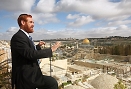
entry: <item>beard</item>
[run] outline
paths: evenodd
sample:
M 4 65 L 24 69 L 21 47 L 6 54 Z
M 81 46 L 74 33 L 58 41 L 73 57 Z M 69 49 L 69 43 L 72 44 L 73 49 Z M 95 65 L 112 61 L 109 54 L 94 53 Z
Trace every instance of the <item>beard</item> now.
M 34 31 L 33 27 L 35 26 L 29 26 L 26 24 L 24 28 L 25 29 L 27 33 L 33 33 Z

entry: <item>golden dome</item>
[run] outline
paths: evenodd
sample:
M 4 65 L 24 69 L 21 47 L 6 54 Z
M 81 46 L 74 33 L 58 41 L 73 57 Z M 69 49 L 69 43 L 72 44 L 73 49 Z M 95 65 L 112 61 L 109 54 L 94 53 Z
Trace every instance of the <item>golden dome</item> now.
M 83 44 L 89 44 L 90 42 L 86 37 L 83 41 Z

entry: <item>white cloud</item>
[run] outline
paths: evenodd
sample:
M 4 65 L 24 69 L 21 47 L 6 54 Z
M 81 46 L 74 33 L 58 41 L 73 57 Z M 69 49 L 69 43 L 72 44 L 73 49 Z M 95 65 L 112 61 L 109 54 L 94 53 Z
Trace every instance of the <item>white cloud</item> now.
M 131 0 L 123 0 L 123 2 L 121 2 L 118 6 L 119 9 L 121 9 L 121 14 L 123 15 L 127 14 L 131 14 L 130 7 L 131 9 L 130 5 L 131 7 Z
M 56 31 L 43 29 L 34 31 L 35 32 L 29 35 L 32 35 L 33 39 L 36 40 L 50 39 L 63 38 L 69 38 L 69 37 L 81 39 L 88 38 L 101 37 L 116 36 L 123 36 L 127 37 L 130 36 L 131 30 L 130 30 L 131 28 L 129 28 L 125 25 L 121 25 L 118 27 L 114 27 L 96 28 L 88 30 L 74 29 L 70 29 L 68 28 L 61 30 Z M 11 28 L 6 32 L 0 34 L 0 39 L 11 39 L 12 35 L 15 34 L 16 31 L 18 31 L 18 28 L 17 27 L 13 27 Z
M 37 2 L 35 6 L 35 0 L 10 0 L 10 2 L 7 1 L 9 0 L 1 0 L 0 7 L 1 11 L 2 10 L 16 11 L 16 13 L 31 13 L 35 14 L 35 18 L 34 18 L 38 24 L 43 24 L 53 22 L 57 22 L 59 21 L 54 14 L 57 14 L 57 12 L 72 12 L 84 13 L 84 14 L 92 16 L 95 19 L 107 19 L 107 20 L 115 18 L 113 19 L 116 19 L 118 17 L 123 17 L 121 16 L 131 14 L 130 10 L 131 2 L 131 1 L 127 0 L 122 1 L 117 3 L 109 2 L 109 0 L 60 0 L 59 2 L 55 3 L 55 0 L 39 0 L 38 3 Z M 67 17 L 67 19 L 70 19 L 79 18 L 79 14 L 71 15 L 70 13 Z M 70 26 L 74 26 L 73 23 L 78 23 L 77 20 L 76 22 L 72 22 Z M 49 17 L 44 17 L 47 16 Z M 84 21 L 83 23 L 85 23 Z M 36 11 L 38 12 L 35 12 Z
M 18 31 L 19 28 L 16 27 L 12 27 L 8 29 L 7 32 L 14 32 Z
M 20 11 L 29 12 L 34 4 L 35 2 L 35 0 L 1 0 L 0 3 L 0 10 L 14 11 Z
M 108 21 L 115 21 L 128 19 L 130 16 L 131 15 L 120 15 L 122 16 L 118 16 L 105 19 Z
M 103 18 L 103 17 L 107 18 L 105 17 L 115 16 L 115 15 L 120 13 L 120 12 L 119 8 L 115 8 L 118 6 L 118 3 L 114 3 L 110 2 L 107 0 L 61 0 L 57 5 L 56 7 L 57 11 L 66 11 L 64 12 L 69 11 L 74 11 L 83 13 L 92 15 L 98 18 Z
M 36 8 L 35 9 L 36 11 L 44 13 L 45 11 L 47 13 L 55 11 L 54 10 L 55 4 L 55 0 L 40 0 L 37 4 Z
M 111 27 L 99 28 L 90 30 L 90 31 L 88 32 L 92 34 L 86 34 L 90 37 L 101 37 L 114 36 L 122 36 L 126 37 L 130 36 L 131 30 L 130 31 L 131 28 L 129 28 L 125 25 L 121 25 L 118 27 Z
M 123 36 L 127 37 L 130 36 L 131 31 L 130 28 L 126 27 L 128 26 L 122 25 L 116 28 L 117 27 L 98 28 L 96 28 L 88 30 L 75 29 L 71 29 L 67 28 L 62 30 L 55 31 L 42 29 L 43 30 L 35 31 L 35 32 L 31 34 L 34 39 L 42 39 L 40 40 L 44 39 L 48 39 L 63 38 L 69 38 L 69 37 L 81 39 L 88 38 L 101 37 L 116 36 Z
M 55 14 L 47 13 L 43 14 L 45 13 L 41 13 L 37 14 L 33 13 L 32 15 L 35 22 L 36 23 L 41 24 L 54 23 L 60 22 L 59 21 L 58 19 L 57 19 Z
M 128 20 L 126 20 L 130 17 L 131 11 L 130 12 L 131 1 L 127 0 L 124 0 L 120 2 L 111 2 L 108 0 L 61 0 L 60 2 L 59 0 L 59 4 L 58 2 L 56 6 L 57 11 L 70 12 L 74 11 L 80 13 L 84 13 L 84 14 L 92 16 L 94 20 L 103 20 L 103 22 L 107 27 L 106 23 L 108 23 L 108 26 L 112 26 L 119 25 L 128 24 L 131 22 Z M 73 19 L 77 18 L 77 20 L 73 22 L 71 22 L 67 25 L 75 27 L 82 26 L 82 24 L 87 24 L 88 22 L 86 23 L 84 19 L 83 22 L 78 18 L 80 18 L 78 14 L 73 14 L 75 15 L 69 14 L 67 17 L 67 19 Z M 107 21 L 112 21 L 110 22 Z
M 35 14 L 34 12 L 32 15 L 35 22 L 39 24 L 43 24 L 52 23 L 56 23 L 60 21 L 57 19 L 55 14 L 47 13 L 44 14 L 42 13 Z
M 124 20 L 122 21 L 118 20 L 120 21 L 116 21 L 112 22 L 114 21 L 108 23 L 108 26 L 116 26 L 128 24 L 131 24 L 131 20 Z
M 121 0 L 121 2 L 109 2 L 109 0 L 59 0 L 59 2 L 55 3 L 55 0 L 38 0 L 40 1 L 34 0 L 0 0 L 0 10 L 4 10 L 12 12 L 13 10 L 13 13 L 16 17 L 17 18 L 20 13 L 27 13 L 32 14 L 33 18 L 35 21 L 35 23 L 42 24 L 53 23 L 57 23 L 64 19 L 66 21 L 64 22 L 63 20 L 64 25 L 66 26 L 66 25 L 70 27 L 80 27 L 89 23 L 94 22 L 92 21 L 97 21 L 96 23 L 100 24 L 99 25 L 98 27 L 90 29 L 91 30 L 75 29 L 76 30 L 65 28 L 64 27 L 62 28 L 67 30 L 60 30 L 56 31 L 50 30 L 45 29 L 36 31 L 32 34 L 34 37 L 34 39 L 42 39 L 47 38 L 45 39 L 52 38 L 58 38 L 63 37 L 67 38 L 71 36 L 74 37 L 78 38 L 93 37 L 103 37 L 115 35 L 128 36 L 130 36 L 131 31 L 129 29 L 128 25 L 131 24 L 130 15 L 131 17 L 131 10 L 130 12 L 131 6 L 131 1 L 129 0 Z M 6 32 L 0 33 L 0 39 L 9 38 L 10 40 L 11 35 L 17 31 L 18 29 L 15 27 L 10 27 L 10 29 Z M 70 14 L 63 18 L 61 17 L 60 21 L 57 14 L 60 12 L 66 12 L 66 14 Z M 72 22 L 66 23 L 67 22 L 66 18 L 69 21 L 73 21 Z M 101 22 L 102 24 L 99 23 Z M 104 24 L 103 26 L 101 25 Z M 7 35 L 6 37 L 4 36 Z
M 73 11 L 77 11 L 76 8 L 79 9 L 77 8 L 81 8 L 76 6 L 80 3 L 82 3 L 78 1 L 80 0 L 59 0 L 61 1 L 57 2 L 55 9 L 55 11 L 59 11 L 57 12 L 61 11 L 66 12 Z
M 58 20 L 60 19 L 56 18 L 56 14 L 50 13 L 30 13 L 32 12 L 26 14 L 31 14 L 33 17 L 34 22 L 41 25 L 49 23 L 58 23 L 60 21 Z M 19 12 L 14 14 L 14 18 L 17 19 L 18 17 L 22 12 Z
M 77 21 L 71 22 L 67 25 L 69 26 L 78 27 L 89 23 L 94 21 L 92 17 L 90 16 L 82 16 L 78 18 L 75 20 Z
M 10 27 L 7 31 L 0 34 L 0 40 L 10 40 L 13 35 L 14 34 L 20 29 L 16 27 Z
M 116 29 L 121 30 L 129 30 L 129 28 L 125 25 L 121 25 Z
M 67 16 L 67 19 L 74 19 L 79 17 L 79 15 L 77 14 L 74 15 L 70 14 Z

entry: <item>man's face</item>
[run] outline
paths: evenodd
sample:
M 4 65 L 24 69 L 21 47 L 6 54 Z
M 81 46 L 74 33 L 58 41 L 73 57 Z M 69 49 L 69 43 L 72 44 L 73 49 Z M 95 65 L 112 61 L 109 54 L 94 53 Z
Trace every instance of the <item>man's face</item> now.
M 28 17 L 26 23 L 25 21 L 25 25 L 24 28 L 27 33 L 33 33 L 34 32 L 33 28 L 34 26 L 34 22 L 32 18 Z

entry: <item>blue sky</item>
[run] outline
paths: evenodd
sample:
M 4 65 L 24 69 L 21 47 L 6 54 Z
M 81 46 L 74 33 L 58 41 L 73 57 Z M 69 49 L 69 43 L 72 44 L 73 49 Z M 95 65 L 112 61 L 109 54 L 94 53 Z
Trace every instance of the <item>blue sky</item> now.
M 25 13 L 30 14 L 32 15 L 35 22 L 34 33 L 31 33 L 31 34 L 35 40 L 47 39 L 62 38 L 70 38 L 70 37 L 79 39 L 90 38 L 106 37 L 113 36 L 122 36 L 126 37 L 131 36 L 131 0 L 0 0 L 0 40 L 10 40 L 13 34 L 17 32 L 19 28 L 17 24 L 17 18 L 21 13 Z

